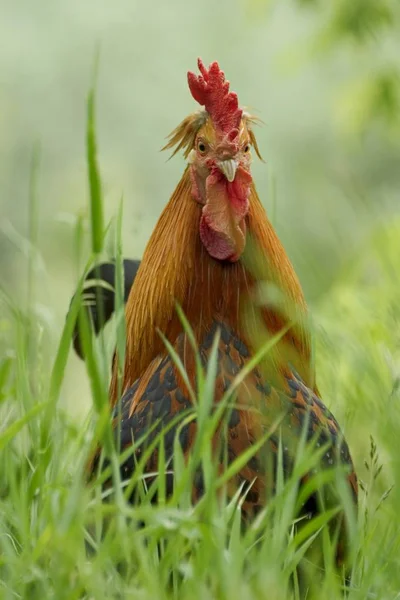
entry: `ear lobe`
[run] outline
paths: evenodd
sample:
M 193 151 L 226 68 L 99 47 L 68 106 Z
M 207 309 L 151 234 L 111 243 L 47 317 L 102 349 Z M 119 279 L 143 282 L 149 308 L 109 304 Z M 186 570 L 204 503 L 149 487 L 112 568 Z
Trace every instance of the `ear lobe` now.
M 197 133 L 200 128 L 205 122 L 208 116 L 205 111 L 199 111 L 192 114 L 185 118 L 171 133 L 168 137 L 169 141 L 167 143 L 162 149 L 163 150 L 174 148 L 171 158 L 179 151 L 183 149 L 185 158 L 187 159 L 193 147 Z
M 194 161 L 196 154 L 196 152 L 194 148 L 192 148 L 187 156 L 187 160 L 188 164 L 192 164 Z

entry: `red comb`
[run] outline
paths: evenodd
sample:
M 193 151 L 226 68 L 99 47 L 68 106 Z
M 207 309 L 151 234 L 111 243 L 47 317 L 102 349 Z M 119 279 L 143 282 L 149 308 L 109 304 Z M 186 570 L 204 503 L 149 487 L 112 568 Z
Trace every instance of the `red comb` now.
M 238 129 L 243 111 L 239 108 L 237 94 L 229 91 L 229 81 L 225 81 L 225 74 L 220 68 L 217 62 L 213 62 L 207 70 L 200 58 L 198 58 L 198 65 L 201 75 L 196 75 L 192 72 L 188 72 L 188 82 L 191 93 L 193 97 L 198 103 L 204 107 L 211 117 L 215 125 L 220 128 L 226 135 Z

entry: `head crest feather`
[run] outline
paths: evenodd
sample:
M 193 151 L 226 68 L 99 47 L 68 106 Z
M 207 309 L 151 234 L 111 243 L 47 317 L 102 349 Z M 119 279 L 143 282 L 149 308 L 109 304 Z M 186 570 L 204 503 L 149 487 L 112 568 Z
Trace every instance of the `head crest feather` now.
M 220 68 L 217 62 L 213 62 L 207 70 L 200 57 L 197 64 L 201 74 L 197 75 L 192 72 L 188 72 L 188 80 L 189 88 L 193 97 L 200 105 L 204 106 L 217 128 L 231 137 L 235 137 L 233 131 L 239 129 L 241 119 L 243 111 L 239 108 L 237 94 L 229 91 L 229 81 L 225 81 L 225 74 Z

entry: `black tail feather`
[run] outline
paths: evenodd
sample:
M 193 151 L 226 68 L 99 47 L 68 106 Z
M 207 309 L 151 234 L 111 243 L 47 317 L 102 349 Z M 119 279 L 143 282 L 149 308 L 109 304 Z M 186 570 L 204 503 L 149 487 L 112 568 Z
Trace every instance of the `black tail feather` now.
M 115 282 L 116 268 L 114 262 L 99 263 L 89 271 L 85 278 L 84 291 L 82 299 L 82 305 L 86 307 L 89 318 L 90 325 L 96 336 L 112 316 L 115 308 Z M 124 302 L 126 303 L 131 288 L 140 264 L 140 260 L 127 259 L 123 259 L 124 275 Z M 75 351 L 80 358 L 84 360 L 84 354 L 80 332 L 79 324 L 77 321 L 74 331 L 72 340 Z M 93 280 L 93 284 L 89 285 L 91 280 Z

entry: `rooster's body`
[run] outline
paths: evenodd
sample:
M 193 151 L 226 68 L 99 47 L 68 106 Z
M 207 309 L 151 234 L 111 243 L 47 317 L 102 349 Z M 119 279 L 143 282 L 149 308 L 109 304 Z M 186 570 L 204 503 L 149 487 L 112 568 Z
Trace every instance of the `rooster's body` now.
M 158 420 L 158 424 L 146 441 L 146 445 L 172 420 L 193 407 L 189 385 L 196 391 L 196 355 L 176 310 L 176 304 L 180 305 L 193 331 L 203 367 L 207 368 L 214 337 L 219 330 L 217 369 L 214 402 L 218 403 L 242 368 L 246 366 L 268 336 L 283 334 L 258 367 L 253 368 L 236 389 L 233 398 L 236 407 L 231 412 L 226 432 L 227 460 L 232 461 L 271 429 L 271 435 L 265 445 L 241 470 L 230 484 L 232 494 L 244 482 L 248 491 L 242 508 L 246 515 L 265 505 L 269 493 L 274 491 L 275 459 L 281 439 L 284 471 L 290 472 L 296 453 L 296 444 L 305 428 L 307 440 L 318 438 L 318 446 L 327 445 L 322 464 L 326 466 L 343 463 L 349 465 L 349 480 L 353 496 L 357 496 L 357 485 L 348 448 L 335 419 L 319 399 L 312 363 L 304 297 L 293 268 L 269 221 L 255 190 L 250 171 L 251 147 L 259 154 L 252 128 L 253 119 L 242 111 L 216 62 L 207 71 L 199 60 L 200 76 L 189 73 L 189 86 L 193 96 L 205 109 L 187 118 L 173 133 L 168 146 L 183 150 L 189 164 L 153 232 L 136 275 L 126 306 L 127 340 L 122 381 L 118 379 L 118 360 L 114 362 L 110 394 L 121 452 L 137 440 Z M 165 436 L 166 459 L 172 458 L 173 442 L 177 430 L 183 453 L 188 456 L 196 434 L 196 420 L 181 427 L 172 427 Z M 280 301 L 267 303 L 260 300 L 260 279 L 280 292 Z M 160 332 L 169 340 L 187 372 L 187 382 L 168 353 Z M 143 449 L 139 448 L 122 466 L 123 479 L 129 478 Z M 147 460 L 146 471 L 157 471 L 157 453 L 156 449 Z M 215 435 L 215 460 L 223 463 L 219 448 L 222 429 Z M 266 449 L 273 458 L 269 479 L 265 474 Z M 194 490 L 196 498 L 201 494 L 203 484 L 199 477 Z

